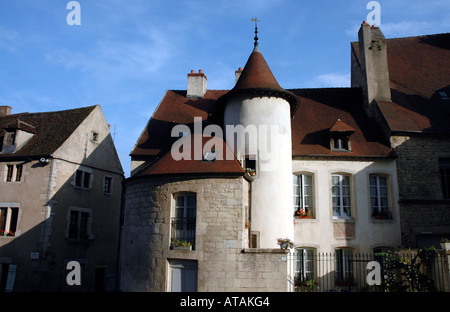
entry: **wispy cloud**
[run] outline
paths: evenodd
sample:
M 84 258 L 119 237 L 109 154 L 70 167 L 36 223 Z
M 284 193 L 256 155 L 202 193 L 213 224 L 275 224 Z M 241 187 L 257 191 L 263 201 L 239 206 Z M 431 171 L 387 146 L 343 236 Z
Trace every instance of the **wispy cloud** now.
M 306 84 L 307 87 L 314 88 L 338 87 L 350 87 L 350 74 L 348 73 L 324 73 L 326 74 L 321 74 L 316 77 Z
M 16 51 L 16 47 L 15 46 L 17 42 L 18 35 L 17 32 L 11 30 L 4 27 L 0 26 L 0 49 L 3 49 L 12 51 Z

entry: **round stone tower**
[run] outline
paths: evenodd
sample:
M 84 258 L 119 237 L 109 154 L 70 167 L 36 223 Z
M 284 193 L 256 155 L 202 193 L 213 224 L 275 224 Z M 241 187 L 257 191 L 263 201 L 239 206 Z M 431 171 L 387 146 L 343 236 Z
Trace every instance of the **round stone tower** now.
M 293 94 L 281 88 L 272 73 L 258 47 L 257 36 L 255 36 L 255 46 L 234 88 L 221 99 L 223 107 L 223 124 L 227 143 L 243 166 L 252 176 L 254 180 L 251 184 L 251 202 L 250 207 L 251 231 L 257 242 L 255 247 L 262 248 L 277 248 L 277 238 L 287 238 L 294 239 L 293 208 L 291 118 L 299 103 L 298 98 Z

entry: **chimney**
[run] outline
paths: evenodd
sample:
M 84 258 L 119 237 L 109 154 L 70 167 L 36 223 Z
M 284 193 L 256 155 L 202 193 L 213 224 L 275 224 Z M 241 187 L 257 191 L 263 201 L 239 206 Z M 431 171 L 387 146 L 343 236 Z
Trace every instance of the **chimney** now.
M 0 116 L 6 115 L 10 115 L 11 113 L 12 108 L 9 106 L 0 106 Z
M 235 71 L 235 83 L 237 83 L 237 81 L 238 81 L 243 70 L 242 66 L 241 68 L 240 66 L 239 69 Z
M 391 96 L 387 54 L 386 40 L 379 27 L 371 26 L 365 21 L 364 21 L 358 33 L 361 70 L 362 80 L 363 80 L 364 106 L 365 110 L 369 117 L 375 117 L 375 101 L 380 100 L 391 101 Z
M 203 98 L 203 97 L 207 90 L 207 79 L 205 75 L 201 69 L 200 68 L 199 73 L 195 73 L 195 71 L 191 69 L 191 73 L 188 74 L 187 97 L 190 98 Z

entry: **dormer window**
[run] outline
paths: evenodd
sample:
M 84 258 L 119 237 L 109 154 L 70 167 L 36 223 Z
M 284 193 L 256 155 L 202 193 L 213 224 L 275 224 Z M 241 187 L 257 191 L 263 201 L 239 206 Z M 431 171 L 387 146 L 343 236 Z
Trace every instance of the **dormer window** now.
M 6 146 L 10 146 L 14 144 L 15 138 L 15 131 L 11 132 L 7 132 L 5 133 L 4 144 Z
M 214 160 L 215 160 L 217 156 L 217 152 L 215 151 L 208 151 L 204 153 L 202 161 L 207 162 L 214 162 Z
M 438 93 L 442 100 L 446 100 L 450 99 L 450 98 L 446 92 L 444 91 L 438 91 Z
M 333 144 L 332 149 L 335 151 L 349 151 L 349 140 L 347 137 L 341 136 L 336 137 L 332 138 Z
M 351 152 L 351 146 L 350 137 L 355 131 L 355 129 L 351 127 L 347 124 L 339 119 L 333 124 L 333 125 L 330 129 L 330 149 L 335 152 Z

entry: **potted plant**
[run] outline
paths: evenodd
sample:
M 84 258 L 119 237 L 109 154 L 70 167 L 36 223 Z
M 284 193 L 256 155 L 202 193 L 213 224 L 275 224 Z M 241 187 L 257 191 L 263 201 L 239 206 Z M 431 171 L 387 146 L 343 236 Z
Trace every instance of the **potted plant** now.
M 302 208 L 296 211 L 295 210 L 294 217 L 296 217 L 306 219 L 311 219 L 312 217 L 311 211 L 308 209 Z
M 293 248 L 294 247 L 294 243 L 288 238 L 278 238 L 277 240 L 277 244 L 280 245 L 280 248 L 283 249 Z
M 297 275 L 294 280 L 294 285 L 297 292 L 313 292 L 317 290 L 319 285 L 320 284 L 316 281 L 312 279 L 304 280 L 302 276 Z
M 256 174 L 256 173 L 255 169 L 249 168 L 245 168 L 245 172 L 251 176 L 255 176 Z
M 176 240 L 171 243 L 171 249 L 186 250 L 192 250 L 192 243 L 187 241 Z

